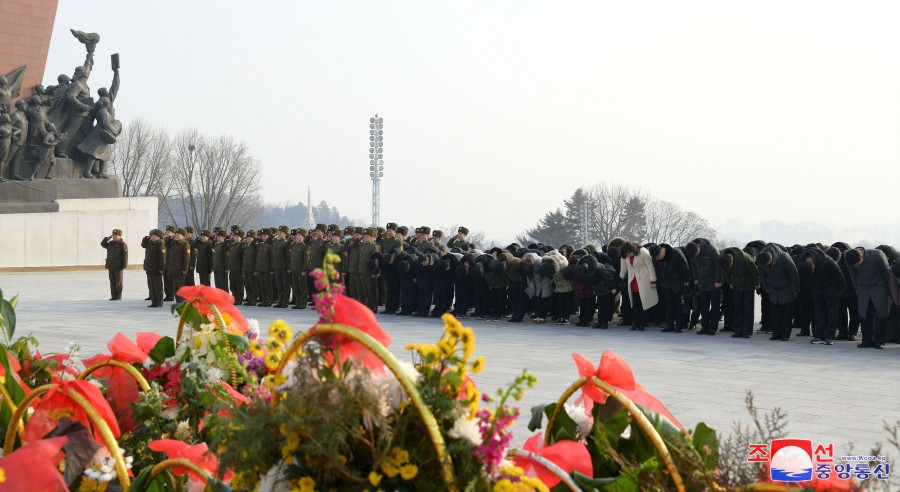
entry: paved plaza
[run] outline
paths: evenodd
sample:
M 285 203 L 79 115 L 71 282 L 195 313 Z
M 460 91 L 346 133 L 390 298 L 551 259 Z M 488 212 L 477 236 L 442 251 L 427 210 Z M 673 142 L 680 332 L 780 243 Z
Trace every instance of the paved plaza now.
M 845 451 L 845 443 L 854 442 L 856 452 L 869 451 L 876 442 L 885 440 L 881 422 L 900 420 L 900 345 L 888 345 L 886 350 L 857 349 L 855 342 L 835 342 L 835 346 L 809 345 L 809 338 L 794 337 L 788 342 L 768 341 L 768 335 L 756 334 L 750 339 L 732 339 L 727 332 L 711 337 L 659 332 L 658 327 L 635 333 L 620 327 L 603 330 L 566 326 L 463 320 L 477 335 L 477 354 L 486 355 L 486 370 L 474 378 L 485 392 L 507 383 L 525 367 L 539 378 L 537 386 L 526 393 L 521 403 L 523 415 L 516 427 L 517 441 L 523 441 L 530 406 L 554 401 L 578 375 L 571 353 L 577 351 L 597 363 L 603 350 L 614 350 L 632 366 L 636 380 L 658 397 L 687 428 L 702 420 L 722 432 L 729 432 L 733 422 L 751 423 L 743 403 L 745 391 L 752 390 L 758 407 L 765 410 L 780 406 L 787 414 L 789 437 L 836 443 L 835 454 Z M 0 273 L 0 286 L 7 298 L 20 293 L 17 335 L 34 334 L 40 339 L 42 353 L 61 351 L 73 340 L 81 344 L 84 357 L 105 350 L 105 343 L 118 331 L 130 336 L 139 331 L 153 331 L 174 337 L 177 321 L 168 309 L 147 309 L 145 277 L 141 271 L 126 271 L 123 301 L 110 302 L 106 271 Z M 391 349 L 398 358 L 410 360 L 403 348 L 408 343 L 436 343 L 443 325 L 440 320 L 381 315 L 378 321 L 393 338 Z M 276 318 L 283 318 L 298 332 L 315 322 L 314 311 L 244 307 L 244 316 L 257 319 L 263 329 Z

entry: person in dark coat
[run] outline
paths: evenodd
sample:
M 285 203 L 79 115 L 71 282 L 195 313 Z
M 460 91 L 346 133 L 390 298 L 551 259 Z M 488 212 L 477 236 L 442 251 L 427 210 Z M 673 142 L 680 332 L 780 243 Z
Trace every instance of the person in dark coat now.
M 111 296 L 109 300 L 121 300 L 123 285 L 123 272 L 128 263 L 128 250 L 127 245 L 122 239 L 122 231 L 119 229 L 114 229 L 109 237 L 106 237 L 101 240 L 101 246 L 107 251 L 105 266 L 109 273 L 109 277 Z
M 142 239 L 142 246 L 145 250 L 143 268 L 146 273 L 151 303 L 148 307 L 162 307 L 164 295 L 163 281 L 162 279 L 165 272 L 167 250 L 162 239 L 162 231 L 155 229 Z
M 273 247 L 270 235 L 271 231 L 266 227 L 257 231 L 256 252 L 256 262 L 254 275 L 259 289 L 259 301 L 256 306 L 263 307 L 271 307 L 275 301 L 274 296 L 272 255 Z
M 291 230 L 292 239 L 289 247 L 290 263 L 290 268 L 289 272 L 291 280 L 294 305 L 292 309 L 306 309 L 309 297 L 306 281 L 310 255 L 309 249 L 305 242 L 306 230 L 301 228 Z
M 754 316 L 754 291 L 760 288 L 759 272 L 751 256 L 739 248 L 732 247 L 726 249 L 719 259 L 719 263 L 723 271 L 723 275 L 733 292 L 734 312 L 733 331 L 732 338 L 751 338 Z
M 586 327 L 591 325 L 596 309 L 596 294 L 590 286 L 588 282 L 588 275 L 596 268 L 598 263 L 595 257 L 589 255 L 583 250 L 576 250 L 569 258 L 569 265 L 564 269 L 563 274 L 572 284 L 579 308 L 579 317 L 576 326 L 582 327 Z
M 596 268 L 591 271 L 587 278 L 591 289 L 594 291 L 597 297 L 597 307 L 598 315 L 597 320 L 592 326 L 592 328 L 603 329 L 608 329 L 610 323 L 612 319 L 615 306 L 615 296 L 619 293 L 619 289 L 621 282 L 615 264 L 620 262 L 612 261 L 610 257 L 602 253 L 595 253 L 589 256 L 597 259 Z
M 178 229 L 173 237 L 168 249 L 166 274 L 171 277 L 172 291 L 177 302 L 182 302 L 184 299 L 177 295 L 178 290 L 185 285 L 185 277 L 189 267 L 191 250 L 190 246 L 185 240 L 185 235 L 186 231 L 183 229 Z
M 681 296 L 685 289 L 691 285 L 691 275 L 687 260 L 682 252 L 668 244 L 663 243 L 658 245 L 654 245 L 649 248 L 649 252 L 654 261 L 656 268 L 658 283 L 664 293 L 666 327 L 662 332 L 670 332 L 681 333 L 687 321 L 681 308 Z
M 257 232 L 251 229 L 247 231 L 245 236 L 242 241 L 243 246 L 240 251 L 242 258 L 241 266 L 242 270 L 241 278 L 245 293 L 243 304 L 247 306 L 256 306 L 260 299 L 260 280 L 256 270 L 259 243 L 257 239 Z
M 244 302 L 244 285 L 242 280 L 243 258 L 242 250 L 244 246 L 242 242 L 245 232 L 239 229 L 232 232 L 232 241 L 229 247 L 228 258 L 229 284 L 232 294 L 235 300 L 234 304 L 238 305 Z
M 718 262 L 719 252 L 711 242 L 703 238 L 698 238 L 685 245 L 685 256 L 689 259 L 694 284 L 698 290 L 701 329 L 696 334 L 715 335 L 718 329 L 720 310 L 721 289 L 723 284 L 723 273 Z
M 416 280 L 416 273 L 420 260 L 419 252 L 413 247 L 407 247 L 398 256 L 398 265 L 397 269 L 399 274 L 401 295 L 401 309 L 399 314 L 403 316 L 411 316 L 413 312 L 417 313 L 418 305 L 418 286 Z
M 200 285 L 211 286 L 211 274 L 213 270 L 213 265 L 214 261 L 213 254 L 214 246 L 211 240 L 212 233 L 208 230 L 202 230 L 199 238 L 195 246 L 196 258 L 196 270 L 199 275 Z
M 435 272 L 439 258 L 434 252 L 428 252 L 421 255 L 419 263 L 416 270 L 416 283 L 418 287 L 418 309 L 411 316 L 427 317 L 431 310 L 434 292 L 434 282 Z
M 891 311 L 885 324 L 885 339 L 886 343 L 900 343 L 900 309 L 892 304 Z M 889 265 L 893 265 L 895 262 L 900 261 L 900 253 L 891 246 L 887 245 L 880 245 L 875 248 L 884 253 L 887 258 Z
M 761 299 L 761 313 L 760 332 L 769 333 L 772 331 L 772 309 L 773 305 L 768 298 L 769 294 L 764 288 L 757 292 Z M 748 243 L 743 249 L 753 256 L 757 253 L 762 251 L 768 244 L 761 240 L 755 240 Z M 755 253 L 750 253 L 751 248 Z
M 856 297 L 856 292 L 850 276 L 849 266 L 842 255 L 851 248 L 846 242 L 835 242 L 830 249 L 826 252 L 840 267 L 845 280 L 846 288 L 841 292 L 838 310 L 838 334 L 835 340 L 841 340 L 856 341 L 856 336 L 859 331 L 860 322 L 858 314 L 858 305 Z
M 193 226 L 188 226 L 184 228 L 186 232 L 185 237 L 185 241 L 190 247 L 191 256 L 190 263 L 185 279 L 185 286 L 195 286 L 195 276 L 197 257 L 197 244 L 199 239 L 194 236 L 195 232 Z
M 226 240 L 226 231 L 221 229 L 216 232 L 215 241 L 213 248 L 213 277 L 215 287 L 228 292 L 229 288 L 228 268 L 229 260 L 230 247 Z
M 876 249 L 855 248 L 846 252 L 845 258 L 850 267 L 851 278 L 857 293 L 859 313 L 862 323 L 862 342 L 857 346 L 861 348 L 883 348 L 885 323 L 890 313 L 891 305 L 891 277 L 887 259 L 883 252 Z
M 759 277 L 762 290 L 765 294 L 765 301 L 771 304 L 771 340 L 788 341 L 791 335 L 793 306 L 799 291 L 799 276 L 797 267 L 790 255 L 771 244 L 767 244 L 756 256 L 756 264 L 759 270 Z
M 843 274 L 837 263 L 829 256 L 819 248 L 808 248 L 801 253 L 800 260 L 810 265 L 813 270 L 815 284 L 813 306 L 814 311 L 813 320 L 814 337 L 811 343 L 818 344 L 832 345 L 837 330 L 839 301 L 841 293 L 846 286 Z

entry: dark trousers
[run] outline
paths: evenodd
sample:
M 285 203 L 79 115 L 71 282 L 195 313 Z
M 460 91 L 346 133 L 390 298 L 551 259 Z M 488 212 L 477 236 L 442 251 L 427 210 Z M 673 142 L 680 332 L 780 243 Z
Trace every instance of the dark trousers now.
M 454 296 L 453 314 L 456 316 L 465 316 L 472 303 L 470 288 L 468 287 L 463 279 L 454 280 Z
M 395 313 L 399 310 L 401 302 L 401 291 L 400 280 L 395 272 L 391 275 L 386 277 L 385 280 L 387 287 L 387 291 L 385 301 L 385 307 L 384 311 L 388 313 Z
M 889 316 L 886 320 L 885 335 L 885 341 L 892 343 L 900 343 L 900 307 L 892 304 Z
M 699 290 L 699 310 L 701 321 L 701 329 L 706 332 L 715 333 L 718 329 L 721 291 L 718 288 L 713 290 Z
M 429 314 L 432 305 L 433 295 L 433 282 L 429 279 L 419 278 L 417 279 L 418 291 L 418 308 L 417 310 L 420 316 L 424 316 Z
M 386 303 L 387 291 L 387 286 L 385 278 L 380 274 L 376 279 L 376 291 L 377 295 L 376 306 L 383 305 Z M 451 292 L 451 299 L 452 297 L 452 290 Z
M 199 276 L 200 284 L 206 286 L 211 286 L 211 277 L 210 273 L 199 273 Z
M 721 312 L 723 320 L 723 330 L 733 330 L 734 322 L 734 313 L 735 309 L 734 304 L 734 291 L 726 282 L 721 289 Z
M 228 271 L 214 271 L 214 283 L 216 288 L 226 291 L 229 291 L 229 284 Z
M 545 319 L 547 316 L 550 306 L 550 297 L 534 297 L 532 301 L 536 318 Z
M 358 290 L 359 280 L 359 273 L 348 273 L 344 277 L 344 281 L 346 289 L 347 296 L 355 300 L 359 300 L 359 294 Z
M 189 269 L 185 277 L 185 285 L 190 286 L 194 286 L 195 284 L 195 269 Z
M 527 307 L 527 294 L 525 294 L 525 290 L 526 284 L 523 282 L 511 282 L 508 287 L 507 291 L 508 303 L 507 307 L 511 312 L 511 319 L 515 321 L 523 321 Z
M 810 327 L 812 323 L 814 310 L 813 298 L 811 293 L 801 294 L 798 299 L 800 312 L 795 314 L 795 316 L 799 321 L 800 335 L 808 336 L 811 332 Z
M 644 310 L 639 292 L 632 292 L 630 298 L 632 315 L 632 325 L 635 327 L 646 327 L 650 319 L 648 310 Z
M 507 295 L 505 286 L 498 288 L 490 288 L 491 296 L 490 316 L 493 318 L 501 318 L 504 312 L 506 305 L 506 297 Z
M 301 272 L 291 271 L 291 278 L 293 293 L 296 306 L 306 307 L 309 297 L 306 281 L 306 276 L 305 272 Z
M 418 286 L 409 279 L 405 280 L 401 280 L 401 314 L 408 315 L 417 310 L 418 306 Z
M 435 282 L 434 297 L 435 300 L 434 313 L 440 315 L 449 311 L 453 300 L 453 285 L 450 280 L 441 278 Z
M 592 322 L 596 306 L 596 297 L 594 296 L 586 297 L 578 296 L 579 309 L 579 324 L 588 324 Z M 602 324 L 604 321 L 602 318 L 597 321 Z
M 664 295 L 665 322 L 668 329 L 676 329 L 680 330 L 684 328 L 685 320 L 685 316 L 681 308 L 681 295 L 682 291 L 676 291 L 667 289 L 663 289 Z
M 244 298 L 244 286 L 242 280 L 242 273 L 238 271 L 231 271 L 229 274 L 229 282 L 232 294 L 235 300 L 235 304 L 243 302 Z
M 275 270 L 275 291 L 278 305 L 286 307 L 288 305 L 290 294 L 290 286 L 288 274 L 286 270 Z
M 835 291 L 828 292 L 820 290 L 816 295 L 814 299 L 814 318 L 813 325 L 815 337 L 821 339 L 834 339 L 836 333 L 838 320 L 839 296 L 839 292 Z
M 111 295 L 110 299 L 115 300 L 121 300 L 121 298 L 123 287 L 123 270 L 108 270 L 109 278 Z
M 880 346 L 884 344 L 885 340 L 885 325 L 887 318 L 879 318 L 873 302 L 870 300 L 867 306 L 865 315 L 862 319 L 861 327 L 862 335 L 862 345 L 870 345 Z
M 360 281 L 359 290 L 361 290 L 362 295 L 360 301 L 368 307 L 374 312 L 378 305 L 378 280 L 370 274 L 361 274 L 359 277 Z
M 176 302 L 182 302 L 184 299 L 176 294 L 178 291 L 181 287 L 185 286 L 185 274 L 177 274 L 175 275 L 171 275 L 172 288 L 172 292 L 176 295 L 175 298 Z
M 627 326 L 629 325 L 633 325 L 634 321 L 634 311 L 630 297 L 627 290 L 621 290 L 621 304 L 620 309 L 622 324 Z
M 259 294 L 258 302 L 264 305 L 271 305 L 273 298 L 273 284 L 271 272 L 256 272 L 255 276 L 258 282 Z
M 772 330 L 773 319 L 772 314 L 773 305 L 770 301 L 770 297 L 769 292 L 762 290 L 760 295 L 761 299 L 761 327 L 766 331 Z
M 745 289 L 733 289 L 733 333 L 743 336 L 748 336 L 752 335 L 754 316 L 755 293 L 753 288 Z
M 670 291 L 666 291 L 665 289 L 657 289 L 658 303 L 649 310 L 649 321 L 655 323 L 667 323 L 667 316 L 666 307 L 670 301 Z
M 858 302 L 856 296 L 850 297 L 841 297 L 838 311 L 838 338 L 846 338 L 850 335 L 854 336 L 858 334 L 860 325 L 858 309 Z
M 776 338 L 790 338 L 792 328 L 793 310 L 793 302 L 785 304 L 770 304 L 771 308 L 772 323 L 770 327 L 772 332 L 772 336 Z
M 147 278 L 150 300 L 153 305 L 161 306 L 163 302 L 164 294 L 163 279 L 163 275 L 158 273 L 147 273 Z
M 174 292 L 172 288 L 172 280 L 171 275 L 166 274 L 163 275 L 164 295 L 165 293 L 164 301 L 172 301 L 174 298 Z
M 254 304 L 259 301 L 260 294 L 258 277 L 255 274 L 255 272 L 242 273 L 242 280 L 245 292 L 245 296 L 244 301 L 248 303 Z
M 608 325 L 613 319 L 615 308 L 615 296 L 610 293 L 597 296 L 597 303 L 598 317 L 597 321 L 598 325 Z
M 570 291 L 566 292 L 561 292 L 552 294 L 553 314 L 554 318 L 557 319 L 568 320 L 571 315 L 574 295 L 574 291 Z

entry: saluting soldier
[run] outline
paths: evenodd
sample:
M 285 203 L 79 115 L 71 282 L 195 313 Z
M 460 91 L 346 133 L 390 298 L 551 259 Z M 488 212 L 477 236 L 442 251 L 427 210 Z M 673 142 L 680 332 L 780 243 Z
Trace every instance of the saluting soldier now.
M 167 274 L 163 275 L 164 290 L 165 296 L 163 301 L 170 302 L 174 300 L 174 293 L 171 282 L 171 277 Z M 168 249 L 177 229 L 174 225 L 168 225 L 162 239 L 164 244 Z
M 442 256 L 448 253 L 448 249 L 443 245 L 441 243 L 442 238 L 443 234 L 441 230 L 434 230 L 430 239 L 431 243 L 429 246 L 433 248 L 437 251 L 439 256 Z
M 415 238 L 411 240 L 410 244 L 417 249 L 420 253 L 424 253 L 428 249 L 431 244 L 428 237 L 431 232 L 430 227 L 426 226 L 422 226 L 415 229 Z
M 170 278 L 171 285 L 177 301 L 180 302 L 184 299 L 177 295 L 178 290 L 185 285 L 185 279 L 189 266 L 191 253 L 190 246 L 185 240 L 186 230 L 179 228 L 176 232 L 171 241 L 168 248 L 167 263 L 167 274 Z
M 214 283 L 216 288 L 227 291 L 229 290 L 228 274 L 229 246 L 226 242 L 226 230 L 220 229 L 216 231 L 215 242 L 213 249 L 213 263 L 212 267 L 214 276 Z
M 307 238 L 307 243 L 310 249 L 310 263 L 308 267 L 309 272 L 317 268 L 322 268 L 327 245 L 324 238 L 327 226 L 323 224 L 317 224 L 316 227 Z M 317 292 L 314 288 L 313 278 L 308 276 L 308 282 L 309 292 Z
M 292 240 L 289 247 L 290 253 L 290 269 L 288 273 L 290 274 L 295 304 L 293 309 L 305 309 L 307 305 L 309 297 L 306 280 L 309 266 L 310 251 L 305 242 L 306 230 L 302 228 L 298 228 L 291 231 L 292 236 Z
M 106 256 L 105 267 L 109 271 L 109 276 L 111 296 L 110 300 L 121 300 L 123 285 L 123 270 L 127 268 L 128 258 L 128 252 L 127 245 L 122 239 L 122 231 L 119 229 L 114 229 L 111 235 L 102 239 L 101 245 L 107 252 Z
M 189 268 L 185 280 L 185 285 L 190 286 L 195 286 L 195 274 L 197 259 L 197 243 L 198 241 L 194 234 L 194 227 L 190 226 L 184 228 L 186 232 L 185 237 L 185 241 L 190 247 L 190 252 L 191 254 Z
M 200 285 L 211 286 L 210 278 L 213 268 L 213 256 L 214 246 L 211 240 L 212 233 L 208 230 L 202 230 L 195 249 L 196 255 L 196 270 L 199 275 Z
M 147 280 L 151 304 L 147 307 L 162 307 L 164 293 L 163 284 L 163 277 L 166 264 L 166 255 L 167 251 L 162 238 L 163 232 L 157 229 L 153 229 L 149 235 L 144 237 L 142 241 L 142 247 L 145 248 L 145 256 L 143 264 L 143 268 L 147 276 Z
M 387 292 L 387 286 L 383 275 L 379 273 L 376 278 L 377 300 L 376 305 L 380 306 L 385 304 Z M 386 232 L 386 228 L 378 226 L 380 227 L 376 227 L 376 238 L 374 242 L 379 245 L 382 251 L 386 251 L 380 245 L 380 241 Z
M 256 270 L 258 247 L 257 233 L 253 230 L 249 230 L 243 240 L 243 246 L 240 253 L 243 255 L 242 266 L 242 275 L 243 283 L 246 293 L 246 297 L 243 304 L 249 306 L 255 306 L 259 301 L 260 296 L 259 281 Z
M 289 245 L 286 239 L 289 229 L 286 225 L 281 225 L 276 233 L 276 237 L 272 243 L 272 268 L 274 271 L 274 285 L 275 299 L 277 302 L 274 307 L 279 308 L 287 308 L 290 297 L 290 292 L 291 286 L 288 272 L 290 265 L 290 258 Z
M 396 237 L 400 243 L 403 249 L 404 250 L 408 249 L 409 245 L 407 239 L 407 235 L 410 229 L 406 226 L 399 226 L 396 231 Z
M 377 234 L 376 229 L 370 227 L 365 229 L 360 242 L 359 249 L 359 262 L 361 297 L 360 302 L 364 304 L 374 312 L 376 311 L 377 303 L 377 281 L 373 272 L 369 265 L 369 261 L 374 253 L 380 252 L 380 247 L 373 242 Z
M 447 246 L 448 249 L 459 248 L 463 251 L 468 243 L 467 242 L 467 235 L 469 234 L 469 230 L 465 227 L 459 227 L 456 235 L 448 241 Z
M 272 243 L 269 239 L 269 230 L 264 228 L 258 231 L 256 271 L 256 275 L 259 285 L 259 301 L 258 306 L 265 307 L 271 307 L 273 298 L 272 265 Z
M 359 252 L 359 246 L 362 235 L 363 228 L 359 227 L 348 227 L 352 232 L 351 237 L 344 250 L 343 257 L 346 264 L 344 270 L 348 296 L 355 300 L 360 300 Z
M 243 230 L 238 229 L 232 232 L 232 241 L 229 247 L 228 265 L 229 275 L 229 282 L 232 295 L 235 300 L 235 305 L 241 304 L 244 299 L 244 286 L 242 280 L 242 267 L 243 263 L 242 250 L 243 246 L 242 241 L 244 234 Z

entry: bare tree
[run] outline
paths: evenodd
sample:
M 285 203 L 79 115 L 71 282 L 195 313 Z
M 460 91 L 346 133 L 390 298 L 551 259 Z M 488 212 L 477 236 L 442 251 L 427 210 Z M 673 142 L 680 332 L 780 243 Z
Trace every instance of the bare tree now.
M 708 222 L 694 212 L 686 211 L 676 204 L 667 201 L 651 200 L 644 206 L 645 218 L 645 234 L 642 242 L 667 243 L 673 245 L 682 245 L 698 237 L 703 237 L 715 241 L 715 232 Z
M 175 197 L 172 201 L 179 205 L 168 215 L 173 223 L 187 223 L 199 228 L 209 229 L 216 225 L 249 223 L 261 211 L 260 190 L 261 167 L 249 152 L 244 142 L 237 142 L 229 136 L 211 138 L 201 135 L 195 128 L 181 132 L 175 137 L 173 147 L 172 192 Z
M 165 198 L 169 196 L 171 189 L 171 170 L 172 142 L 167 132 L 162 128 L 150 125 L 139 118 L 132 121 L 124 130 L 113 147 L 110 162 L 113 172 L 121 179 L 124 197 L 155 196 L 160 197 L 160 207 L 164 207 Z
M 608 185 L 604 183 L 599 183 L 588 189 L 589 211 L 589 239 L 605 242 L 615 237 L 623 237 L 633 240 L 639 240 L 643 235 L 644 221 L 642 207 L 649 200 L 645 194 L 620 185 Z

